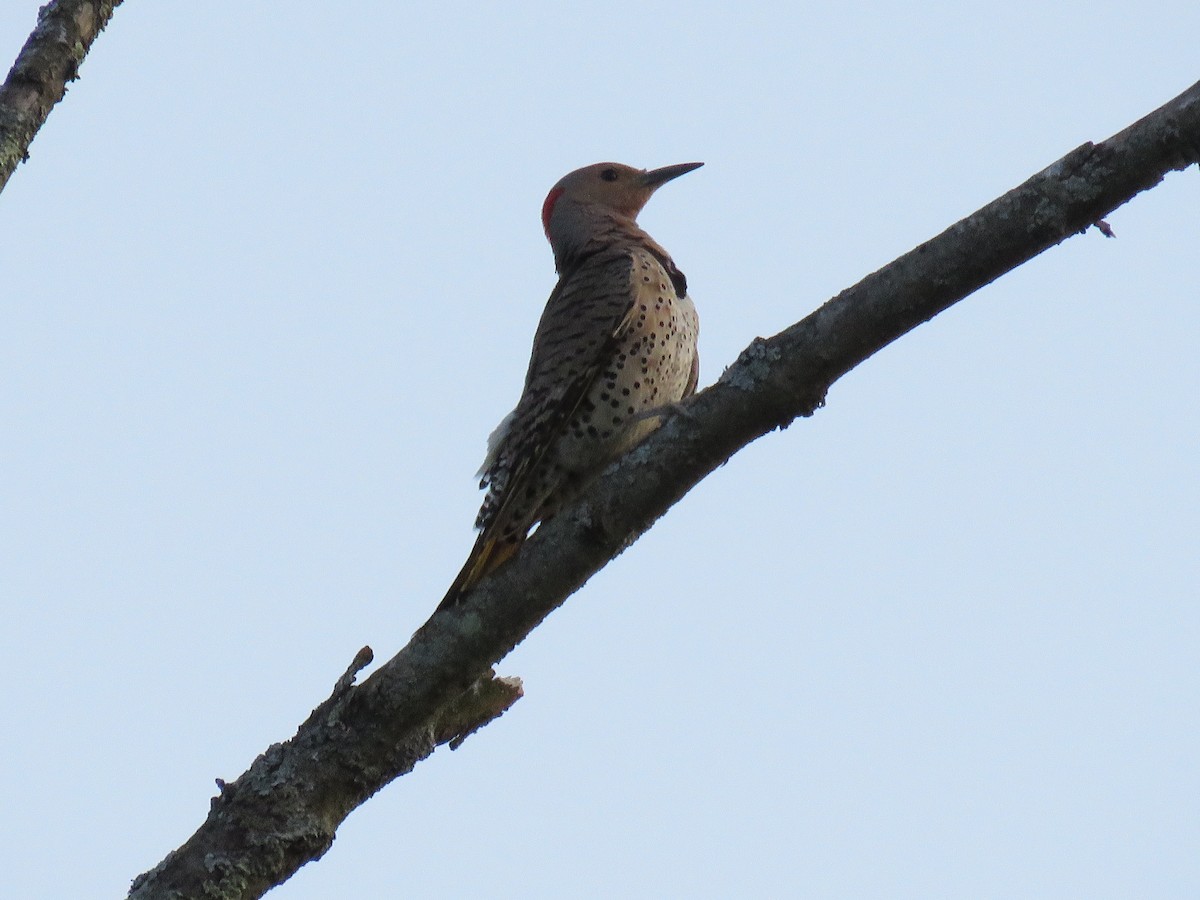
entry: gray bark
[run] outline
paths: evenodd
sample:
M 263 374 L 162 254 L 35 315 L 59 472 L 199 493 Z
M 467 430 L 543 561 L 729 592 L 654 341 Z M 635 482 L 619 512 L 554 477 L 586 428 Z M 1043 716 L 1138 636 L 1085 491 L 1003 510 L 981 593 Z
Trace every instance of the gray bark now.
M 79 67 L 92 43 L 108 22 L 120 0 L 54 0 L 40 9 L 37 23 L 0 89 L 0 192 L 19 163 L 27 159 L 30 144 L 55 104 L 65 96 L 66 84 L 77 77 Z

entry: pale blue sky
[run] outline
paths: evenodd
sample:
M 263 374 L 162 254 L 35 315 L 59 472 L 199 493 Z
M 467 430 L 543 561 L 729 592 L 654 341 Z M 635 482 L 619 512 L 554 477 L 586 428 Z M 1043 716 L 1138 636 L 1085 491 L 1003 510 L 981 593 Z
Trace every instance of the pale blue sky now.
M 642 218 L 687 274 L 701 315 L 702 385 L 756 335 L 769 335 L 1085 141 L 1106 138 L 1199 79 L 1197 3 L 856 4 L 472 5 L 125 2 L 0 199 L 0 604 L 0 664 L 6 737 L 0 747 L 5 888 L 15 897 L 113 897 L 195 830 L 219 778 L 235 779 L 269 743 L 289 737 L 364 643 L 388 658 L 432 609 L 469 549 L 485 437 L 518 396 L 534 325 L 555 277 L 537 216 L 546 190 L 567 170 L 607 158 L 646 167 L 699 159 L 708 165 L 660 191 Z M 350 816 L 330 853 L 270 896 L 286 900 L 355 896 L 620 897 L 1193 897 L 1200 893 L 1200 603 L 1200 425 L 1196 419 L 1200 178 L 1192 168 L 1112 215 L 1117 241 L 1092 232 L 1046 254 L 888 348 L 832 388 L 826 410 L 754 445 L 705 482 L 499 667 L 526 680 L 527 698 L 453 754 L 443 750 Z M 34 23 L 38 2 L 10 0 L 0 8 L 0 58 L 11 62 Z

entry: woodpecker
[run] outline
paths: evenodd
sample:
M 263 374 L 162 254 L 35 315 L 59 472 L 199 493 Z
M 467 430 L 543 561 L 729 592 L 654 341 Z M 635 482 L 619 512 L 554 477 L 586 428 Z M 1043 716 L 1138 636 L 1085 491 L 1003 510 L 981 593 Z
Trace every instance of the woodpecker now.
M 698 317 L 683 274 L 663 248 L 635 222 L 638 214 L 658 187 L 703 165 L 695 161 L 646 171 L 615 163 L 599 163 L 568 173 L 549 191 L 542 208 L 542 221 L 559 276 L 536 330 L 524 388 L 518 403 L 491 434 L 479 478 L 487 493 L 475 524 L 480 533 L 468 558 L 438 608 L 453 605 L 482 578 L 514 555 L 534 525 L 551 517 L 614 459 L 647 437 L 662 421 L 652 411 L 678 402 L 694 393 L 698 375 Z

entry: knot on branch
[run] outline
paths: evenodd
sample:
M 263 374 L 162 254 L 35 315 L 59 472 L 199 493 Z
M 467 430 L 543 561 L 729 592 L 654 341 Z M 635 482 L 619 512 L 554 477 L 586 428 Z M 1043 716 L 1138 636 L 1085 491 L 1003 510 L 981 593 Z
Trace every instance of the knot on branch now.
M 718 383 L 727 385 L 741 391 L 750 392 L 771 376 L 775 364 L 780 360 L 783 352 L 768 339 L 756 337 L 731 366 L 727 367 L 718 379 Z
M 436 744 L 448 744 L 451 750 L 458 749 L 468 736 L 502 715 L 524 694 L 521 679 L 514 677 L 497 677 L 493 669 L 489 669 L 471 687 L 448 704 L 440 711 L 433 725 L 433 737 Z

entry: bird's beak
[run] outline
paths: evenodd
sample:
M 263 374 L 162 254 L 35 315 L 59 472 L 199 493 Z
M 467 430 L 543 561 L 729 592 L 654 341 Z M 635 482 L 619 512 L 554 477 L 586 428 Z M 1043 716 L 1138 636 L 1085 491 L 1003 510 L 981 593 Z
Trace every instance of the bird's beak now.
M 692 162 L 672 165 L 647 171 L 642 176 L 643 185 L 653 190 L 665 183 L 702 166 L 703 162 Z

